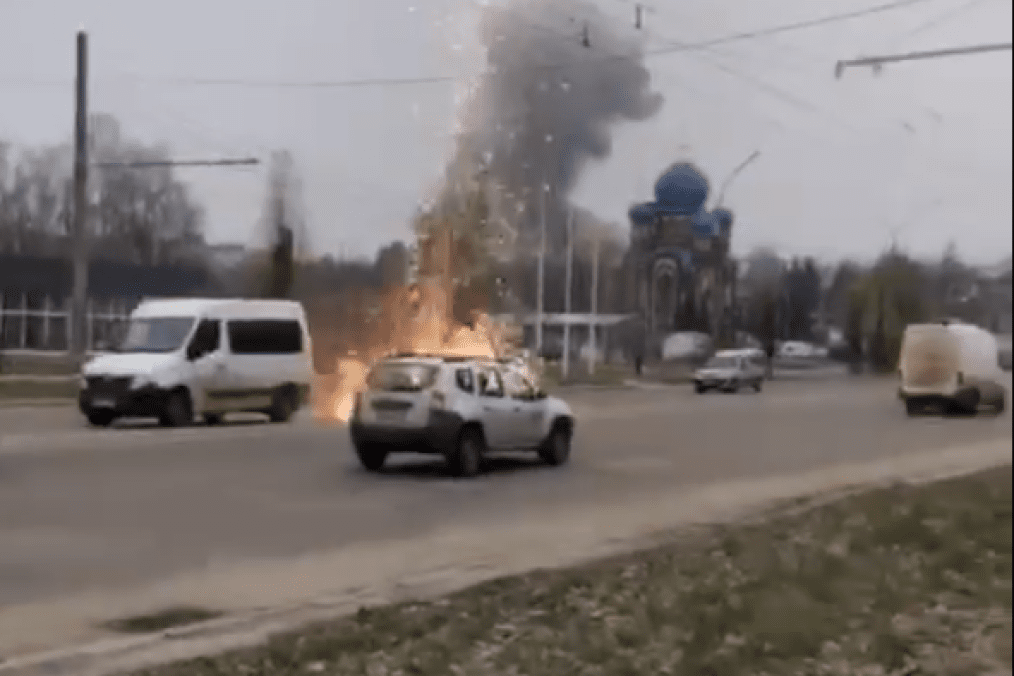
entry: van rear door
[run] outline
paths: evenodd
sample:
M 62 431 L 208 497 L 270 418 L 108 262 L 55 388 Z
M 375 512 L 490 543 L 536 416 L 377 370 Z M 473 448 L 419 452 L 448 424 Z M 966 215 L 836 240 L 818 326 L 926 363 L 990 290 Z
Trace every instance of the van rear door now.
M 903 387 L 907 390 L 927 391 L 937 393 L 952 388 L 955 381 L 961 357 L 957 339 L 947 327 L 942 325 L 912 325 L 905 332 L 900 363 Z

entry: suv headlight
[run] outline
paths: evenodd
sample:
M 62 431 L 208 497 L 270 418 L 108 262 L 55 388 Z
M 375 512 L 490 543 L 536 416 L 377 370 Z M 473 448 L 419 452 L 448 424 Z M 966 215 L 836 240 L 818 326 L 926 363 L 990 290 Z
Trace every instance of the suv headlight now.
M 137 375 L 132 378 L 131 384 L 131 389 L 140 389 L 149 386 L 153 384 L 153 382 L 149 376 L 143 375 Z

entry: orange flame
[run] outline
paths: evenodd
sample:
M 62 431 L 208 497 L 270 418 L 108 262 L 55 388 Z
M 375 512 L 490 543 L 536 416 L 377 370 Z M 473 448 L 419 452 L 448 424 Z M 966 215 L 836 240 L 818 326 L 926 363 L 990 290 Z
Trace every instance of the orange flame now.
M 338 330 L 340 342 L 355 349 L 339 359 L 334 374 L 321 379 L 316 390 L 316 411 L 318 419 L 345 422 L 350 418 L 356 394 L 363 389 L 369 370 L 378 359 L 393 353 L 406 353 L 488 358 L 502 358 L 509 352 L 505 327 L 496 325 L 486 313 L 474 309 L 467 327 L 454 319 L 455 300 L 467 307 L 483 306 L 480 290 L 469 283 L 485 258 L 482 224 L 487 216 L 477 206 L 483 202 L 478 199 L 467 199 L 421 218 L 416 222 L 420 284 L 389 289 L 380 298 L 366 303 L 346 303 L 341 306 L 348 322 Z M 483 194 L 481 186 L 472 186 L 472 198 Z M 372 305 L 372 312 L 362 312 Z
M 334 374 L 320 378 L 315 389 L 315 413 L 318 420 L 346 423 L 351 416 L 356 394 L 364 389 L 369 369 L 375 361 L 393 353 L 406 353 L 483 358 L 500 358 L 508 353 L 509 347 L 504 339 L 504 329 L 496 324 L 487 314 L 476 311 L 470 327 L 453 322 L 450 311 L 450 293 L 437 283 L 426 283 L 410 288 L 399 288 L 388 293 L 382 300 L 380 311 L 368 325 L 354 328 L 364 348 L 338 359 Z

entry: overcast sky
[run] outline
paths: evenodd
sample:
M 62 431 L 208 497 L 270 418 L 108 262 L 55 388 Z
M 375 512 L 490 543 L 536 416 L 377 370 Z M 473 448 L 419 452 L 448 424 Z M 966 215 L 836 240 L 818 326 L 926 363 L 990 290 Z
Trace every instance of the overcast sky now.
M 893 12 L 703 50 L 648 57 L 647 64 L 667 103 L 653 120 L 617 128 L 612 157 L 587 169 L 572 199 L 626 231 L 628 207 L 650 198 L 656 175 L 673 161 L 693 159 L 718 186 L 755 149 L 762 155 L 730 185 L 725 202 L 737 215 L 733 247 L 738 254 L 768 244 L 790 254 L 871 257 L 889 245 L 892 237 L 919 256 L 938 256 L 951 239 L 970 262 L 994 262 L 1011 254 L 1012 78 L 1010 52 L 889 65 L 878 78 L 867 69 L 848 70 L 840 81 L 832 77 L 835 60 L 857 56 L 1011 40 L 1011 0 L 928 0 Z M 272 83 L 466 75 L 482 69 L 474 26 L 477 5 L 461 0 L 177 0 L 171 4 L 132 0 L 0 0 L 0 137 L 27 146 L 69 140 L 73 117 L 74 33 L 82 25 L 90 32 L 91 109 L 117 115 L 125 134 L 148 142 L 167 141 L 179 158 L 266 157 L 273 148 L 291 148 L 302 172 L 313 247 L 319 252 L 372 255 L 379 244 L 409 236 L 410 214 L 438 181 L 452 146 L 456 85 L 449 82 L 368 87 L 210 86 L 194 83 L 195 77 Z M 654 0 L 644 19 L 649 49 L 869 7 L 884 0 Z M 266 181 L 264 167 L 248 168 L 190 168 L 179 171 L 208 210 L 208 237 L 213 242 L 248 242 L 260 214 Z M 632 31 L 633 4 L 625 0 L 597 0 L 603 9 Z

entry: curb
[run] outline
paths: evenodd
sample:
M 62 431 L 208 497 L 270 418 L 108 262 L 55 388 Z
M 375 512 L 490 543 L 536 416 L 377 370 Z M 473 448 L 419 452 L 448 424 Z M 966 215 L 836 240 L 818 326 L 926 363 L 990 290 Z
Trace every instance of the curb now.
M 0 374 L 0 382 L 74 382 L 81 377 L 77 374 L 56 374 L 50 375 L 28 374 Z
M 0 398 L 0 411 L 5 409 L 24 408 L 55 407 L 71 407 L 76 406 L 77 400 L 73 398 L 54 398 L 4 399 Z
M 494 543 L 441 565 L 419 561 L 420 569 L 392 570 L 389 578 L 371 585 L 320 594 L 311 602 L 282 604 L 273 610 L 263 608 L 141 637 L 109 639 L 0 662 L 0 676 L 105 676 L 262 644 L 272 634 L 354 612 L 356 607 L 394 601 L 406 595 L 423 598 L 442 595 L 496 577 L 547 566 L 546 559 L 554 559 L 553 547 L 501 563 L 503 570 L 496 569 L 489 561 L 497 559 L 499 548 L 510 548 L 519 543 Z M 764 509 L 785 508 L 785 500 L 822 499 L 902 481 L 926 483 L 981 471 L 1012 462 L 1009 438 L 771 478 L 723 482 L 683 491 L 664 499 L 653 517 L 641 513 L 644 501 L 608 507 L 616 522 L 590 525 L 577 535 L 587 540 L 580 554 L 571 549 L 571 542 L 557 542 L 556 557 L 548 567 L 568 567 L 581 562 L 656 545 L 662 535 L 700 522 L 700 508 L 709 506 L 714 513 L 709 523 L 731 522 L 756 515 Z M 515 534 L 521 546 L 559 537 L 562 523 L 578 515 L 567 511 L 541 521 L 530 535 Z M 446 541 L 460 546 L 445 551 L 461 551 L 461 535 L 455 531 L 437 535 L 435 544 Z

